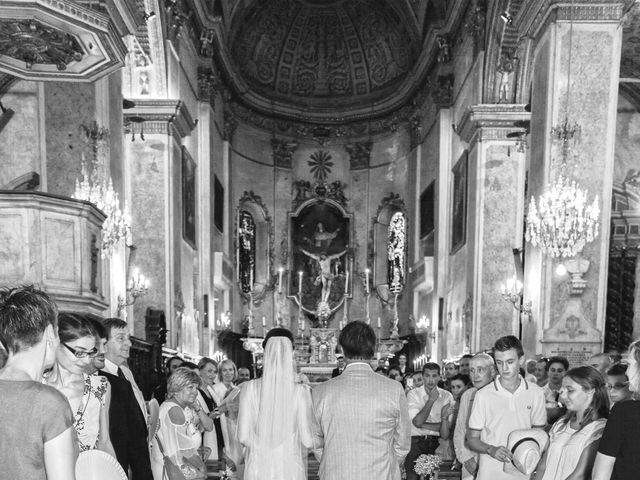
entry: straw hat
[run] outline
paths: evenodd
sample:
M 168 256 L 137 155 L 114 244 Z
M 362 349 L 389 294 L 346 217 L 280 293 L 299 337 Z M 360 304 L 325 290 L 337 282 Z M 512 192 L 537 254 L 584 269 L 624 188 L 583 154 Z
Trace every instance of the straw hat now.
M 503 471 L 506 473 L 512 473 L 519 472 L 526 475 L 533 473 L 543 453 L 547 446 L 549 439 L 547 433 L 539 429 L 520 429 L 512 432 L 508 437 L 507 448 L 512 452 L 512 461 L 504 464 Z

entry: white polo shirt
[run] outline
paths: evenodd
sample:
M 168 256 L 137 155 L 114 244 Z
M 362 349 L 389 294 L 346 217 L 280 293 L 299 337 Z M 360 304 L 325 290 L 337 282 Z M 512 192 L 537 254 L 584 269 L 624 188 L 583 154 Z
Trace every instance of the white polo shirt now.
M 500 382 L 498 376 L 493 382 L 480 389 L 476 394 L 468 421 L 468 429 L 481 431 L 480 440 L 493 446 L 506 446 L 509 434 L 518 429 L 526 429 L 534 427 L 545 427 L 546 420 L 545 400 L 543 390 L 535 384 L 531 383 L 520 377 L 520 383 L 516 391 L 512 393 L 505 389 Z M 503 472 L 504 464 L 487 454 L 480 454 L 477 480 L 508 480 L 522 478 L 527 478 L 523 475 Z
M 420 387 L 409 391 L 407 395 L 407 400 L 410 421 L 416 416 L 428 401 L 428 395 L 424 387 Z M 453 397 L 451 393 L 446 390 L 436 387 L 440 394 L 438 398 L 433 405 L 426 421 L 428 423 L 437 423 L 441 422 L 441 411 L 444 405 L 453 403 Z M 428 435 L 439 436 L 439 431 L 434 431 L 423 428 L 417 428 L 412 422 L 411 427 L 411 436 L 424 436 Z

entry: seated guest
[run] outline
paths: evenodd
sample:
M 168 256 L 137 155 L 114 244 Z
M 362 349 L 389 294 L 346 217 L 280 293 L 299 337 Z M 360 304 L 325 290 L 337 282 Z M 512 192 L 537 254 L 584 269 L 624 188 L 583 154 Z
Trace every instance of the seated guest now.
M 92 319 L 92 325 L 98 336 L 98 353 L 92 360 L 92 370 L 108 379 L 111 389 L 111 399 L 109 409 L 109 435 L 118 461 L 126 473 L 131 471 L 130 476 L 131 480 L 153 480 L 149 456 L 148 436 L 147 427 L 130 383 L 125 379 L 105 371 L 105 347 L 108 335 L 106 329 L 101 322 Z
M 152 442 L 152 452 L 151 461 L 154 480 L 163 480 L 164 476 L 164 456 L 169 457 L 173 464 L 181 470 L 186 478 L 204 478 L 204 467 L 198 453 L 202 440 L 201 431 L 213 431 L 213 420 L 206 414 L 197 401 L 198 389 L 201 384 L 201 379 L 198 373 L 185 367 L 179 367 L 170 376 L 167 383 L 167 400 L 160 405 L 158 430 Z
M 73 428 L 73 414 L 66 398 L 55 388 L 42 384 L 43 371 L 53 365 L 59 341 L 57 333 L 57 307 L 45 293 L 30 286 L 0 290 L 0 342 L 7 353 L 7 360 L 0 374 L 0 463 L 2 470 L 1 478 L 12 479 L 75 480 L 75 469 L 76 453 L 74 449 L 75 432 Z
M 416 371 L 406 377 L 405 381 L 406 385 L 405 390 L 408 394 L 408 391 L 413 389 L 423 387 L 423 377 L 421 371 Z
M 536 382 L 539 387 L 544 387 L 548 381 L 547 372 L 547 366 L 548 360 L 543 357 L 537 361 L 535 372 Z
M 250 380 L 251 380 L 251 376 L 250 369 L 246 367 L 242 367 L 238 368 L 238 377 L 237 384 L 239 385 Z
M 337 361 L 337 365 L 335 369 L 333 369 L 332 374 L 332 378 L 334 378 L 341 374 L 344 369 L 346 365 L 345 358 L 344 360 L 344 355 L 340 354 L 339 353 L 336 357 Z
M 547 413 L 547 423 L 550 428 L 565 412 L 564 406 L 559 402 L 560 390 L 562 387 L 562 380 L 569 368 L 569 361 L 564 357 L 559 356 L 549 357 L 546 367 L 548 380 L 547 384 L 542 388 L 545 396 L 545 405 Z
M 608 354 L 604 353 L 598 353 L 591 356 L 587 362 L 587 365 L 591 366 L 599 371 L 603 377 L 606 377 L 606 372 L 613 362 L 612 363 L 611 359 Z
M 609 413 L 608 396 L 603 378 L 597 370 L 589 366 L 584 366 L 570 369 L 562 379 L 561 400 L 566 406 L 567 414 L 557 421 L 550 430 L 550 443 L 537 468 L 535 480 L 565 480 L 569 478 L 589 478 L 592 470 L 599 442 Z
M 424 384 L 423 388 L 411 390 L 407 395 L 409 416 L 412 422 L 411 433 L 411 449 L 404 462 L 407 480 L 416 480 L 420 477 L 414 472 L 414 461 L 422 454 L 434 454 L 439 445 L 441 422 L 441 415 L 443 407 L 453 402 L 453 396 L 447 391 L 437 386 L 441 378 L 440 373 L 440 367 L 437 363 L 427 362 L 422 369 Z
M 215 361 L 207 357 L 203 357 L 198 364 L 200 376 L 202 380 L 202 384 L 199 390 L 198 400 L 203 410 L 214 421 L 214 429 L 203 432 L 203 446 L 212 449 L 208 459 L 213 460 L 217 460 L 223 456 L 224 441 L 219 416 L 218 407 L 215 401 L 213 391 L 213 387 L 218 374 L 218 366 Z
M 640 455 L 638 455 L 637 439 L 640 438 L 640 402 L 636 401 L 617 402 L 611 412 L 600 443 L 592 475 L 592 480 L 608 480 L 612 478 L 618 480 L 637 480 L 640 469 Z M 640 390 L 640 376 L 639 372 L 640 352 L 640 341 L 636 341 L 629 346 L 629 364 L 626 374 L 629 379 L 629 390 L 636 395 Z
M 472 354 L 465 354 L 460 358 L 459 365 L 459 372 L 460 374 L 469 375 L 469 369 L 470 361 L 473 356 Z
M 462 480 L 471 480 L 475 475 L 478 465 L 478 455 L 469 449 L 466 441 L 467 429 L 467 420 L 470 414 L 476 392 L 481 388 L 492 382 L 496 372 L 493 358 L 489 355 L 485 353 L 478 353 L 471 359 L 469 367 L 472 384 L 472 386 L 462 393 L 458 410 L 458 414 L 454 428 L 454 447 L 457 460 L 462 464 L 461 471 L 461 476 Z
M 46 383 L 60 391 L 67 399 L 75 414 L 74 423 L 79 451 L 98 449 L 116 457 L 109 435 L 109 411 L 111 392 L 108 380 L 102 376 L 90 375 L 86 373 L 93 369 L 92 358 L 98 354 L 96 333 L 90 321 L 81 315 L 61 313 L 58 318 L 58 332 L 60 343 L 56 351 L 56 362 L 46 377 Z
M 441 379 L 438 386 L 450 392 L 451 390 L 451 383 L 450 385 L 451 378 L 459 373 L 459 369 L 458 365 L 454 362 L 448 362 L 444 364 L 444 379 Z
M 388 373 L 388 377 L 399 382 L 402 382 L 403 377 L 400 371 L 397 367 L 393 366 L 389 368 Z
M 440 429 L 440 437 L 439 446 L 435 453 L 440 455 L 443 460 L 454 460 L 455 456 L 451 437 L 454 431 L 457 417 L 459 409 L 458 409 L 461 396 L 467 389 L 471 387 L 471 380 L 469 376 L 464 374 L 458 374 L 451 378 L 451 392 L 453 396 L 453 402 L 444 406 L 441 415 L 442 421 Z
M 225 449 L 225 458 L 230 459 L 233 465 L 239 469 L 235 474 L 242 479 L 241 463 L 243 459 L 243 449 L 237 438 L 237 421 L 239 405 L 239 393 L 240 389 L 236 386 L 237 374 L 237 369 L 235 364 L 231 359 L 226 359 L 219 363 L 218 374 L 218 382 L 212 388 L 213 397 L 217 405 L 220 416 L 221 427 L 224 439 Z
M 633 399 L 633 395 L 629 388 L 629 379 L 626 374 L 628 366 L 621 363 L 616 363 L 607 370 L 606 382 L 611 408 L 616 404 L 620 402 L 631 400 Z
M 180 356 L 174 356 L 167 359 L 165 363 L 165 378 L 154 390 L 152 396 L 154 398 L 161 404 L 166 398 L 167 390 L 167 380 L 170 375 L 179 367 L 185 362 Z

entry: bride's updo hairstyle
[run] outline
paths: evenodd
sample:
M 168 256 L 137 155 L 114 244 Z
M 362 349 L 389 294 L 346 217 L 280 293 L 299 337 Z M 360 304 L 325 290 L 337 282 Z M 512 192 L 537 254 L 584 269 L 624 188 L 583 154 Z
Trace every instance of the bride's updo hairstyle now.
M 285 337 L 289 339 L 294 349 L 295 349 L 293 333 L 291 331 L 285 328 L 280 327 L 276 327 L 268 331 L 262 344 L 263 348 L 266 348 L 267 343 L 270 338 L 275 337 Z

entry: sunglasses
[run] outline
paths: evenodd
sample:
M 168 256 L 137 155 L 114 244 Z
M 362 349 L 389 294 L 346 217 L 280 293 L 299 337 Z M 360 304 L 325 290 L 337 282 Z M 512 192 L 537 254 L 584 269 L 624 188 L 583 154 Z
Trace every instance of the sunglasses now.
M 94 347 L 93 349 L 89 351 L 79 350 L 73 348 L 64 343 L 61 343 L 64 347 L 72 353 L 75 357 L 80 358 L 94 357 L 98 354 L 98 350 Z
M 621 390 L 628 386 L 629 384 L 628 380 L 627 382 L 622 383 L 612 384 L 607 383 L 606 386 L 607 390 Z

